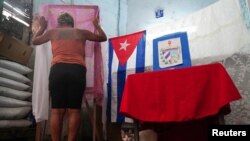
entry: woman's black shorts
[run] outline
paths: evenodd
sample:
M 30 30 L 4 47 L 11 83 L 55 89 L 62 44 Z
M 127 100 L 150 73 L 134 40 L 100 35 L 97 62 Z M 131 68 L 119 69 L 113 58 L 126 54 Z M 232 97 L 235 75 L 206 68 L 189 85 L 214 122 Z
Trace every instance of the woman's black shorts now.
M 84 66 L 77 64 L 61 63 L 57 63 L 52 66 L 50 71 L 49 82 L 49 88 L 51 99 L 52 104 L 52 108 L 68 108 L 79 109 L 81 108 L 82 98 L 86 85 L 86 69 Z

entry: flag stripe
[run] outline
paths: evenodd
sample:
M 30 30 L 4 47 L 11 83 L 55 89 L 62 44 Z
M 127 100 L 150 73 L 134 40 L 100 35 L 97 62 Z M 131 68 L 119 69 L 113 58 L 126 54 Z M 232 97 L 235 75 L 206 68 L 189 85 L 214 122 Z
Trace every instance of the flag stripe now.
M 108 95 L 107 100 L 108 98 L 107 103 L 107 120 L 111 120 L 111 97 L 112 99 L 111 95 L 112 97 L 111 92 L 111 79 L 112 67 L 113 53 L 113 49 L 111 43 L 110 43 L 109 44 L 109 55 L 108 70 L 108 76 L 107 91 L 107 97 Z M 110 41 L 109 39 L 109 43 Z
M 122 67 L 119 63 L 117 75 L 117 95 L 118 93 L 117 100 L 118 98 L 117 102 L 118 100 L 117 105 L 118 103 L 117 108 L 117 122 L 122 121 L 124 121 L 124 116 L 123 116 L 120 114 L 119 113 L 120 104 L 122 96 L 122 93 L 124 88 L 126 77 L 126 71 L 127 63 L 123 66 Z
M 112 100 L 111 107 L 111 120 L 112 122 L 116 122 L 117 118 L 117 113 L 118 113 L 117 109 L 118 105 L 118 92 L 117 94 L 118 81 L 117 77 L 118 77 L 117 71 L 118 69 L 119 63 L 118 63 L 119 61 L 117 56 L 115 52 L 113 55 L 112 66 L 111 81 L 111 96 Z
M 145 39 L 146 41 L 145 32 L 142 36 L 141 40 L 140 41 L 137 46 L 136 66 L 136 73 L 143 72 L 144 72 L 145 68 Z

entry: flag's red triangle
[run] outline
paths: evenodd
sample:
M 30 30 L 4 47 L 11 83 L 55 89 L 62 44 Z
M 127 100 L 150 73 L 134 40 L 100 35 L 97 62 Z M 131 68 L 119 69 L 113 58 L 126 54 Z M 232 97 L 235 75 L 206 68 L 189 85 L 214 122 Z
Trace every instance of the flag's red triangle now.
M 115 52 L 120 63 L 120 65 L 125 65 L 128 59 L 132 54 L 137 46 L 137 45 L 141 38 L 144 32 L 138 32 L 136 33 L 123 36 L 121 36 L 113 38 L 110 39 L 111 43 L 112 46 Z

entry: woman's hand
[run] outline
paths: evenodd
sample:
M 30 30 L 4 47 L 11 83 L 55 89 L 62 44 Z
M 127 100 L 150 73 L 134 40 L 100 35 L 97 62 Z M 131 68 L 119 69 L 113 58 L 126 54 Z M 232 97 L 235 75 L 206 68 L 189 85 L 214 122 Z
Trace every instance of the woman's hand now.
M 99 27 L 99 17 L 96 17 L 93 21 L 93 25 L 96 27 Z
M 40 27 L 39 18 L 40 18 L 38 14 L 36 14 L 33 16 L 32 23 L 32 33 L 34 34 L 38 31 Z
M 44 16 L 41 16 L 39 19 L 39 23 L 41 28 L 45 30 L 47 27 L 47 21 L 46 21 Z
M 89 32 L 84 34 L 88 34 L 87 36 L 87 40 L 94 41 L 103 42 L 101 41 L 106 41 L 107 39 L 105 32 L 104 32 L 99 24 L 99 17 L 96 17 L 93 21 L 93 25 L 95 26 L 95 30 L 96 30 L 94 34 L 93 33 L 88 31 Z
M 39 23 L 39 29 L 34 33 L 33 34 L 32 41 L 33 45 L 39 45 L 49 41 L 50 39 L 50 33 L 48 30 L 47 32 L 45 31 L 47 27 L 47 22 L 43 16 L 42 16 L 38 18 L 38 22 L 36 23 Z

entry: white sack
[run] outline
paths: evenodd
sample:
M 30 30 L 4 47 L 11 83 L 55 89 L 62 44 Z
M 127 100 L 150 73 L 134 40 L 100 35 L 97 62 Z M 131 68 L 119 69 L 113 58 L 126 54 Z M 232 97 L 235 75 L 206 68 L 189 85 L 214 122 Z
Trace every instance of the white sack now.
M 32 81 L 23 75 L 8 69 L 2 68 L 0 66 L 0 77 L 8 78 L 9 79 L 23 83 L 27 83 Z
M 23 100 L 30 98 L 32 94 L 30 93 L 32 92 L 17 90 L 6 87 L 0 86 L 0 96 L 3 96 L 12 98 L 16 99 Z
M 32 123 L 31 121 L 22 119 L 23 120 L 0 120 L 0 128 L 5 128 L 20 127 L 28 127 L 33 124 Z
M 15 99 L 2 96 L 0 96 L 0 107 L 21 107 L 25 106 L 23 107 L 27 106 L 31 106 L 31 102 L 27 101 L 24 101 Z
M 2 86 L 18 90 L 25 90 L 29 88 L 31 86 L 25 85 L 27 84 L 22 83 L 9 79 L 1 77 L 0 78 L 0 86 Z
M 4 107 L 0 107 L 0 120 L 6 120 L 21 119 L 25 118 L 28 114 L 30 111 L 31 113 L 31 106 L 27 107 L 18 107 L 12 108 Z
M 31 72 L 32 72 L 32 70 L 26 66 L 20 64 L 15 62 L 2 59 L 0 59 L 0 67 L 8 69 L 16 72 L 22 74 L 27 74 Z

